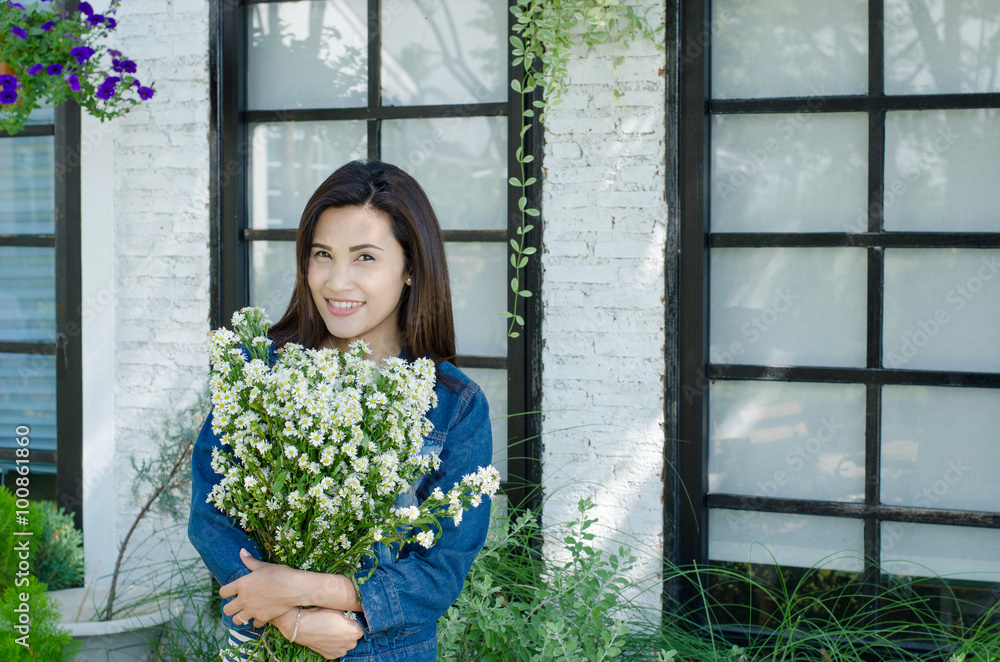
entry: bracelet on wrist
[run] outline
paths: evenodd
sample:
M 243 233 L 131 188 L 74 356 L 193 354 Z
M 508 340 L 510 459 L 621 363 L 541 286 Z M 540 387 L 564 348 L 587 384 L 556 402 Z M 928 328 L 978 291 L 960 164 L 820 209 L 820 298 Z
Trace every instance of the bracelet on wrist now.
M 294 630 L 291 639 L 290 637 L 290 642 L 294 644 L 298 631 L 301 617 L 302 609 L 301 605 L 298 609 Z

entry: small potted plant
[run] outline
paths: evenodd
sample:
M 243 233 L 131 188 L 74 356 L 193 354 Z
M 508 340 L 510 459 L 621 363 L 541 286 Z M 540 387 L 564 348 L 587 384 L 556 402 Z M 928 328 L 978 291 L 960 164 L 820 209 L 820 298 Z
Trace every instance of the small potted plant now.
M 22 129 L 32 111 L 44 104 L 57 104 L 69 99 L 75 100 L 93 116 L 103 121 L 124 114 L 137 104 L 154 97 L 154 86 L 142 84 L 136 76 L 138 66 L 120 52 L 106 46 L 107 39 L 117 26 L 115 14 L 121 0 L 112 0 L 108 12 L 98 14 L 88 2 L 67 1 L 65 10 L 58 8 L 53 0 L 0 0 L 0 129 L 13 135 Z

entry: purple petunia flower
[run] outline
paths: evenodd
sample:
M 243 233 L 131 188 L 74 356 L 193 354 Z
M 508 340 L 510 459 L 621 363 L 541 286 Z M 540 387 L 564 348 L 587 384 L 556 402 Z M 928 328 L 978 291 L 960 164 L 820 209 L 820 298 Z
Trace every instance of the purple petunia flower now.
M 9 104 L 14 102 L 17 100 L 18 96 L 17 92 L 12 90 L 2 90 L 0 93 L 0 104 Z
M 9 2 L 8 5 L 9 6 L 19 9 L 24 10 L 25 8 L 24 6 L 19 3 L 13 2 Z
M 40 27 L 42 30 L 47 32 L 51 30 L 56 24 L 54 21 L 45 21 L 47 22 L 43 23 Z
M 100 14 L 93 14 L 87 18 L 87 22 L 95 26 L 101 24 L 105 21 L 105 17 Z
M 65 78 L 70 87 L 73 92 L 79 92 L 81 87 L 79 79 L 74 73 L 69 73 Z
M 153 97 L 155 92 L 152 87 L 148 87 L 141 86 L 137 89 L 141 100 L 147 100 Z
M 136 73 L 137 69 L 135 62 L 127 59 L 121 60 L 115 57 L 112 61 L 112 68 L 119 73 Z
M 94 49 L 88 46 L 81 46 L 71 49 L 71 56 L 75 58 L 78 63 L 82 64 L 91 58 L 95 53 Z
M 94 11 L 91 5 L 87 2 L 80 2 L 78 5 L 78 10 L 89 17 L 93 15 Z
M 16 26 L 12 26 L 12 33 L 19 38 L 23 40 L 26 39 L 27 35 L 26 31 L 22 27 L 14 25 Z
M 29 68 L 27 73 L 33 76 L 37 74 L 40 70 L 44 68 L 44 66 L 42 63 L 38 63 Z
M 95 95 L 100 99 L 107 100 L 114 96 L 116 84 L 122 80 L 118 77 L 108 77 L 99 87 Z
M 118 25 L 115 19 L 111 17 L 106 17 L 105 22 L 106 26 L 108 30 L 113 30 Z
M 63 65 L 58 63 L 50 64 L 46 69 L 46 73 L 50 76 L 56 76 L 62 74 L 63 70 Z
M 114 49 L 107 49 L 108 54 L 115 58 L 119 58 L 123 55 L 122 54 L 121 52 Z
M 18 80 L 14 75 L 5 74 L 0 76 L 0 89 L 7 91 L 12 91 L 16 90 L 18 84 Z

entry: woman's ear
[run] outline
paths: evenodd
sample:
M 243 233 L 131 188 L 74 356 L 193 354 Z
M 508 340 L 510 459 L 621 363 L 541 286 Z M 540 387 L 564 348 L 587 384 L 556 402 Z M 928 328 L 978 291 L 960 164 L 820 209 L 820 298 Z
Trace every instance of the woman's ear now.
M 412 274 L 407 274 L 405 281 L 406 285 L 411 286 L 412 286 L 413 279 L 412 278 Z

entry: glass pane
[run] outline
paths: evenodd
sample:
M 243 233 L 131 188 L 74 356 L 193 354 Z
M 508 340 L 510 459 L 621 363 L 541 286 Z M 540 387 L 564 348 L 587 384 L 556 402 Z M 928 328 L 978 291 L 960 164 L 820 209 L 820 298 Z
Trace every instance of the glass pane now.
M 500 473 L 502 480 L 506 480 L 508 475 L 507 464 L 509 442 L 507 419 L 508 411 L 507 388 L 508 378 L 506 370 L 498 370 L 467 368 L 461 369 L 480 386 L 488 400 L 492 422 L 493 442 L 493 463 Z
M 996 156 L 1000 149 L 1000 110 L 995 109 L 887 112 L 885 123 L 885 229 L 900 231 L 964 232 L 969 231 L 1000 232 L 1000 170 L 996 166 Z
M 994 456 L 997 431 L 1000 427 L 1000 390 L 917 386 L 884 386 L 882 392 L 881 502 L 890 505 L 988 511 L 995 510 L 1000 500 L 1000 464 L 981 460 Z
M 716 232 L 776 232 L 867 231 L 867 185 L 868 119 L 861 113 L 794 113 L 757 115 L 716 115 L 712 120 L 711 229 Z
M 711 250 L 710 360 L 714 363 L 759 364 L 769 365 L 864 366 L 866 359 L 866 299 L 867 277 L 866 252 L 861 248 L 729 248 Z
M 806 568 L 819 567 L 835 570 L 860 571 L 862 567 L 863 522 L 855 519 L 717 509 L 709 509 L 709 559 L 718 561 L 743 562 Z
M 338 168 L 348 161 L 365 158 L 367 154 L 367 130 L 365 121 L 345 121 L 341 122 L 294 122 L 251 125 L 250 132 L 252 139 L 250 163 L 251 172 L 250 213 L 250 226 L 256 229 L 281 228 L 297 228 L 305 205 L 317 187 Z
M 885 253 L 883 363 L 886 368 L 899 369 L 953 370 L 977 372 L 998 372 L 1000 367 L 1000 288 L 994 280 L 1000 272 L 1000 250 L 958 249 L 887 249 Z
M 365 0 L 307 0 L 309 1 L 254 4 L 247 8 L 249 43 L 247 57 L 247 108 L 251 110 L 297 108 L 335 108 L 365 106 L 367 99 L 367 4 Z
M 54 138 L 49 136 L 37 137 L 0 138 L 0 234 L 54 234 Z
M 797 0 L 793 2 L 748 2 L 744 0 L 712 0 L 712 22 L 708 29 L 712 45 L 712 93 L 714 98 L 744 98 L 863 94 L 867 91 L 868 0 Z M 709 34 L 704 34 L 684 46 L 683 54 L 690 58 L 698 55 Z
M 1000 0 L 926 0 L 920 3 L 909 0 L 885 0 L 885 88 L 887 94 L 1000 93 Z
M 755 500 L 765 497 L 799 498 L 838 501 L 862 501 L 864 496 L 865 456 L 865 387 L 861 385 L 820 384 L 777 382 L 744 382 L 714 381 L 710 388 L 710 429 L 709 488 L 711 492 L 747 495 L 745 503 L 752 508 Z
M 263 308 L 275 323 L 282 315 L 289 304 L 295 283 L 296 272 L 295 243 L 290 241 L 254 241 L 251 245 L 251 284 L 250 297 L 251 305 Z
M 19 425 L 29 426 L 30 449 L 36 451 L 56 451 L 56 369 L 55 356 L 14 354 L 0 354 L 0 428 L 6 432 L 0 436 L 0 448 L 17 448 L 13 432 Z
M 470 243 L 448 242 L 446 248 L 451 286 L 458 353 L 470 355 L 507 356 L 506 321 L 501 315 L 507 305 L 506 244 L 494 243 Z
M 27 342 L 55 342 L 55 249 L 34 247 L 0 247 L 0 341 Z
M 444 229 L 506 229 L 507 169 L 507 121 L 505 117 L 452 117 L 448 118 L 386 121 L 382 123 L 382 140 L 381 153 L 383 160 L 397 165 L 415 177 L 426 192 Z
M 383 103 L 390 106 L 401 105 L 468 104 L 507 101 L 507 46 L 508 4 L 506 0 L 416 0 L 409 2 L 384 4 L 381 17 L 382 41 L 381 66 Z
M 958 580 L 1000 582 L 1000 555 L 996 554 L 1000 546 L 1000 530 L 982 528 L 921 524 L 909 522 L 884 522 L 881 531 L 882 567 L 885 572 L 898 575 L 919 577 L 942 576 Z

